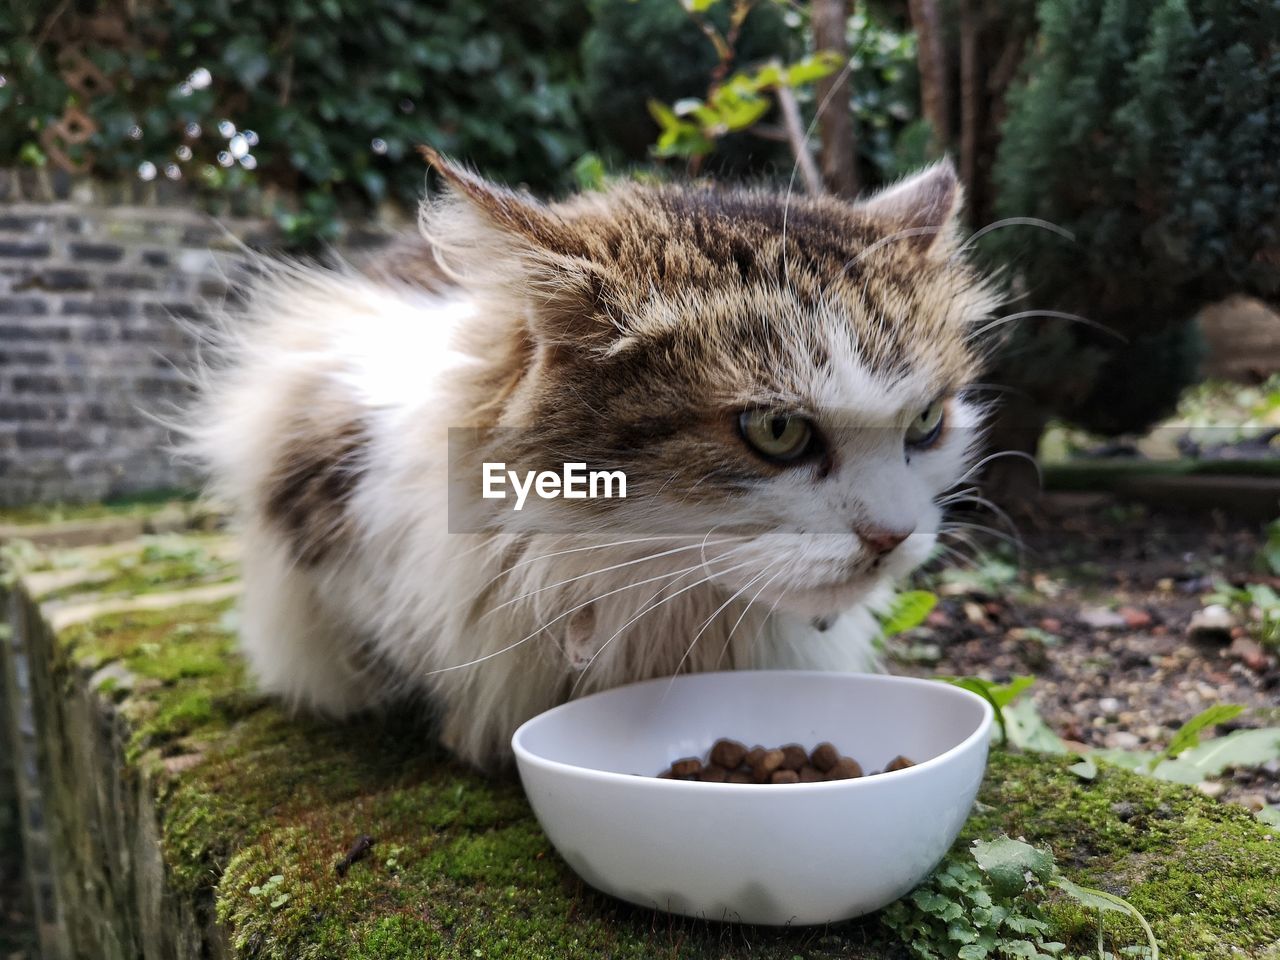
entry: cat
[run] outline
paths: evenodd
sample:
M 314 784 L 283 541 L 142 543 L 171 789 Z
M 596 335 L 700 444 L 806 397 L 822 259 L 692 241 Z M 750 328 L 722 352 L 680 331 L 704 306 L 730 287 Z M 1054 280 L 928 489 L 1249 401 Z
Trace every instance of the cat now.
M 439 710 L 443 743 L 463 760 L 484 768 L 508 758 L 510 736 L 522 721 L 572 696 L 676 672 L 753 668 L 874 670 L 877 619 L 901 579 L 936 551 L 945 496 L 972 466 L 985 412 L 968 389 L 985 358 L 973 332 L 998 302 L 992 285 L 964 256 L 958 223 L 962 191 L 951 163 L 942 161 L 860 202 L 749 189 L 627 183 L 550 204 L 491 182 L 426 149 L 447 190 L 421 210 L 422 245 L 379 273 L 289 264 L 264 267 L 207 366 L 186 430 L 215 495 L 234 507 L 243 536 L 242 647 L 261 687 L 293 705 L 339 716 L 418 696 Z M 450 427 L 501 436 L 500 458 L 511 469 L 560 458 L 621 470 L 630 489 L 615 503 L 531 497 L 522 512 L 496 509 L 484 530 L 450 532 Z

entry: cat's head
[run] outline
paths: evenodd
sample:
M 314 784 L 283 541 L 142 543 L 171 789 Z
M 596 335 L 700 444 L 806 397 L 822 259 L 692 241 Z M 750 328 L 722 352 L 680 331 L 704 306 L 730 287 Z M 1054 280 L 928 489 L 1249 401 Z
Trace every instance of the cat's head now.
M 442 262 L 518 331 L 505 356 L 493 421 L 507 439 L 503 459 L 512 467 L 544 469 L 568 460 L 626 472 L 627 502 L 553 501 L 510 519 L 510 530 L 533 523 L 601 533 L 705 536 L 709 570 L 721 585 L 804 614 L 827 614 L 852 605 L 883 579 L 904 574 L 931 555 L 941 520 L 940 497 L 961 479 L 971 462 L 982 416 L 965 392 L 983 360 L 972 334 L 996 303 L 990 288 L 960 254 L 955 221 L 962 194 L 952 165 L 941 162 L 862 202 L 693 186 L 627 184 L 550 205 L 496 186 L 435 157 L 451 196 L 426 210 L 425 228 Z

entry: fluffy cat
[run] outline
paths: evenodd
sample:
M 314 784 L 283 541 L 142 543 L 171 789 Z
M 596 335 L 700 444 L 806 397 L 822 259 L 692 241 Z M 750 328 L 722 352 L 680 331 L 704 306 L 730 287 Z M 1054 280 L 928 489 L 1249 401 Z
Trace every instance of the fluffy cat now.
M 506 756 L 515 726 L 570 696 L 674 672 L 770 667 L 858 670 L 873 668 L 874 610 L 890 598 L 893 584 L 935 551 L 943 496 L 970 467 L 982 413 L 965 393 L 982 360 L 973 332 L 996 304 L 991 288 L 963 258 L 955 227 L 961 192 L 950 163 L 940 163 L 860 203 L 740 189 L 630 184 L 549 204 L 498 186 L 430 153 L 449 189 L 422 211 L 424 246 L 379 277 L 289 264 L 266 268 L 207 370 L 189 429 L 191 447 L 211 473 L 213 493 L 234 505 L 244 537 L 243 647 L 262 687 L 299 706 L 338 715 L 421 694 L 440 711 L 445 744 L 479 766 Z M 626 471 L 626 501 L 530 500 L 522 511 L 497 510 L 483 532 L 449 532 L 449 427 L 484 431 L 509 468 L 545 467 L 549 457 Z

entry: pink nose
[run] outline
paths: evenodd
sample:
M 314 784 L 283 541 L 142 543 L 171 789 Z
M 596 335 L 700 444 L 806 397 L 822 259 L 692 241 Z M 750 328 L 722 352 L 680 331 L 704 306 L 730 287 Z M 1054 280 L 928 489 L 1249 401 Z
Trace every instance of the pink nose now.
M 866 527 L 857 530 L 858 535 L 869 551 L 881 556 L 887 554 L 899 546 L 914 530 L 893 530 L 877 527 Z

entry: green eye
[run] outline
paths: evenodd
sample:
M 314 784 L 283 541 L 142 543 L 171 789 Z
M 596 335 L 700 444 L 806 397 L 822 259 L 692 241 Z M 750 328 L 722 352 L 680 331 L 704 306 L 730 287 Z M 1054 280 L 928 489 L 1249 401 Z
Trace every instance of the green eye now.
M 933 403 L 927 408 L 908 425 L 905 438 L 908 445 L 919 448 L 926 448 L 934 444 L 940 436 L 945 417 L 945 402 L 940 399 Z
M 810 450 L 813 440 L 813 429 L 811 423 L 803 417 L 777 413 L 769 410 L 744 411 L 739 417 L 739 428 L 745 441 L 765 458 L 780 462 L 788 462 L 798 459 Z

